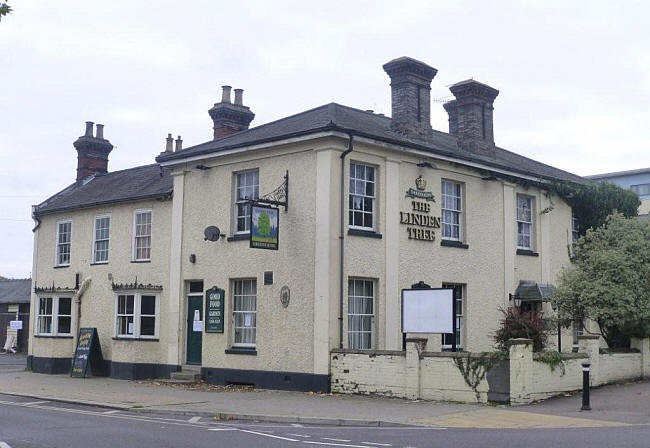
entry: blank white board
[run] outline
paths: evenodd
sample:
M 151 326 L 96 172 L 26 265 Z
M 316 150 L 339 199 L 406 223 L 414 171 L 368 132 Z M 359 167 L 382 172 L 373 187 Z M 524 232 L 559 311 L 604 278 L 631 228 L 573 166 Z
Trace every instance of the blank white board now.
M 453 320 L 452 316 L 453 296 L 453 289 L 412 289 L 402 291 L 402 333 L 453 333 Z

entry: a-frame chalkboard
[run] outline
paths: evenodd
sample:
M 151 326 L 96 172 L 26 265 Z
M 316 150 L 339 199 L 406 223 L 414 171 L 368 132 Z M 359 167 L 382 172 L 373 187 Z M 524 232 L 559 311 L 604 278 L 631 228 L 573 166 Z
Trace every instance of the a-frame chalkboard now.
M 91 376 L 105 376 L 104 363 L 98 336 L 96 328 L 80 328 L 74 357 L 72 361 L 71 377 L 85 377 L 90 373 Z M 90 372 L 87 371 L 90 365 Z

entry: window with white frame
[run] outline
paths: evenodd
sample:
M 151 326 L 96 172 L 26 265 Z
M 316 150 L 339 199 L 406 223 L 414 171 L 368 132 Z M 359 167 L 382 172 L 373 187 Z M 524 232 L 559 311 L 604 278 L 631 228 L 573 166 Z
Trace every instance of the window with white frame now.
M 577 218 L 573 215 L 573 210 L 572 213 L 572 243 L 576 243 L 579 237 L 579 229 L 578 222 Z
M 233 281 L 233 313 L 232 317 L 233 337 L 233 347 L 245 347 L 254 348 L 256 344 L 256 300 L 257 296 L 256 279 L 239 279 Z
M 134 230 L 133 253 L 133 261 L 149 261 L 151 258 L 151 241 L 152 219 L 152 210 L 136 210 L 134 216 Z
M 517 248 L 521 249 L 532 250 L 533 246 L 533 197 L 517 194 L 517 214 L 516 218 L 517 224 Z
M 116 302 L 116 336 L 123 338 L 153 338 L 157 337 L 157 330 L 159 314 L 158 296 L 153 294 L 144 293 L 127 293 L 117 295 Z
M 350 163 L 349 186 L 349 226 L 356 229 L 371 230 L 375 230 L 375 203 L 376 187 L 375 168 L 371 166 L 357 163 Z
M 66 266 L 70 264 L 71 252 L 71 233 L 72 221 L 57 222 L 56 247 L 56 266 Z
M 37 335 L 71 335 L 71 321 L 72 301 L 71 297 L 63 297 L 53 296 L 51 297 L 39 297 L 39 302 L 37 318 Z
M 94 226 L 93 260 L 93 263 L 107 263 L 109 258 L 110 219 L 110 216 L 106 215 L 95 217 Z
M 455 310 L 456 314 L 454 320 L 456 332 L 456 349 L 462 349 L 463 344 L 462 343 L 464 336 L 464 332 L 463 328 L 464 318 L 463 309 L 464 311 L 463 300 L 463 285 L 455 284 L 443 284 L 442 288 L 453 289 L 453 299 L 455 302 Z M 442 334 L 442 349 L 451 349 L 453 346 L 453 334 L 449 333 L 447 334 Z
M 447 180 L 443 180 L 441 186 L 442 234 L 442 238 L 447 240 L 462 241 L 462 184 Z
M 259 198 L 259 170 L 251 170 L 242 172 L 236 174 L 236 233 L 249 233 L 251 209 L 250 201 L 255 200 Z
M 373 348 L 375 287 L 373 280 L 361 279 L 349 279 L 348 286 L 348 348 L 360 350 L 368 350 Z

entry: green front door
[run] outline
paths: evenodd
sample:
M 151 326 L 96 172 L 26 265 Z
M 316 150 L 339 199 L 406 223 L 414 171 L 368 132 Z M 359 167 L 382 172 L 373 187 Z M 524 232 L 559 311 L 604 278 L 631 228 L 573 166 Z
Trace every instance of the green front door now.
M 187 323 L 187 338 L 187 364 L 201 364 L 202 360 L 202 326 L 201 324 L 200 331 L 194 331 L 200 328 L 195 328 L 194 320 L 198 320 L 203 321 L 203 311 L 202 306 L 203 300 L 202 296 L 188 296 Z

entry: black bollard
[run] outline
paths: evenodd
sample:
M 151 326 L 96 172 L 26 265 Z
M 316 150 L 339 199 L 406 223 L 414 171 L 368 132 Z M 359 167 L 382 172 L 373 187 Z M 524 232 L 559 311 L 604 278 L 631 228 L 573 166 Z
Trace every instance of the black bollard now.
M 590 383 L 589 379 L 590 371 L 590 364 L 591 363 L 587 362 L 582 363 L 583 377 L 582 405 L 581 411 L 591 410 L 590 401 Z

